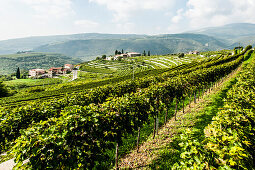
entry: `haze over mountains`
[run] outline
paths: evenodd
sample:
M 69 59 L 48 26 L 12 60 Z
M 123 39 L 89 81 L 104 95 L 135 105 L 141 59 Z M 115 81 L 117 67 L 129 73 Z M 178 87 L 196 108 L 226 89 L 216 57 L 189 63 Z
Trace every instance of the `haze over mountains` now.
M 219 27 L 206 28 L 179 34 L 166 34 L 150 36 L 148 35 L 124 34 L 108 34 L 90 33 L 67 35 L 31 37 L 0 41 L 0 54 L 6 54 L 15 53 L 18 51 L 32 50 L 38 52 L 54 52 L 74 57 L 78 57 L 84 60 L 89 60 L 94 58 L 103 54 L 110 55 L 117 49 L 127 51 L 134 51 L 141 52 L 150 50 L 152 54 L 163 54 L 185 52 L 192 50 L 206 51 L 209 50 L 231 49 L 238 45 L 239 43 L 244 46 L 249 44 L 254 45 L 255 39 L 255 24 L 243 23 L 238 23 L 234 24 L 231 24 Z

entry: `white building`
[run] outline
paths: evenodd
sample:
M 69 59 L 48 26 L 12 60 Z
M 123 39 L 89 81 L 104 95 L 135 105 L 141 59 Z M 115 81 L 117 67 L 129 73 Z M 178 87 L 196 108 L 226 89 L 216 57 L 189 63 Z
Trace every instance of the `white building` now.
M 126 54 L 129 56 L 127 57 L 132 57 L 141 56 L 141 53 L 134 52 L 130 52 Z
M 34 77 L 45 74 L 45 70 L 43 69 L 31 69 L 33 70 L 29 70 L 29 75 L 30 77 Z
M 74 80 L 78 78 L 78 69 L 76 68 L 74 68 L 72 72 L 73 72 L 73 79 L 71 80 Z
M 65 63 L 64 68 L 72 70 L 73 68 L 74 70 L 74 65 L 70 64 L 66 64 Z

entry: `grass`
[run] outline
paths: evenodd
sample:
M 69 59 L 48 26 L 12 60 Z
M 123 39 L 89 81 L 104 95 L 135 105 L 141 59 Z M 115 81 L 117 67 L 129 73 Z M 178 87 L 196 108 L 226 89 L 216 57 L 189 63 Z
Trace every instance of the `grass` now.
M 40 86 L 52 84 L 55 84 L 62 83 L 62 80 L 60 79 L 56 79 L 48 78 L 46 79 L 19 79 L 8 81 L 4 81 L 3 84 L 12 89 L 17 89 L 29 87 Z

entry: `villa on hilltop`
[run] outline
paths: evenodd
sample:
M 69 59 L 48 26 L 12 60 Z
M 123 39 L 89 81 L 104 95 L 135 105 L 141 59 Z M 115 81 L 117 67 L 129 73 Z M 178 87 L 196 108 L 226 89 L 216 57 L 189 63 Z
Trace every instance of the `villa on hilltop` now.
M 191 51 L 187 54 L 194 54 L 199 55 L 200 54 L 199 51 Z
M 123 58 L 134 57 L 141 56 L 141 53 L 133 52 L 127 52 L 129 53 L 115 55 L 113 58 L 112 56 L 106 57 L 106 60 L 118 60 L 119 58 Z

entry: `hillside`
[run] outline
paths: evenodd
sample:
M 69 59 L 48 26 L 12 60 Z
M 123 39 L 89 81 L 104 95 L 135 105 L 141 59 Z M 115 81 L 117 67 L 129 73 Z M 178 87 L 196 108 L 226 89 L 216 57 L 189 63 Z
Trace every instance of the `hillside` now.
M 44 36 L 30 37 L 0 41 L 0 54 L 10 54 L 19 51 L 33 50 L 37 52 L 49 52 L 60 53 L 65 55 L 78 57 L 86 61 L 93 59 L 97 56 L 104 54 L 111 55 L 117 49 L 125 49 L 125 51 L 132 51 L 143 52 L 143 50 L 150 50 L 154 54 L 161 54 L 185 52 L 192 50 L 197 50 L 201 51 L 225 49 L 232 49 L 240 43 L 243 47 L 249 44 L 254 45 L 255 39 L 255 24 L 241 23 L 237 23 L 218 27 L 214 27 L 191 31 L 187 33 L 177 34 L 166 34 L 150 36 L 148 35 L 126 34 L 110 34 L 88 33 L 66 35 Z
M 132 51 L 141 52 L 150 50 L 152 55 L 159 54 L 167 54 L 172 53 L 187 52 L 191 50 L 197 50 L 201 51 L 216 50 L 222 49 L 228 47 L 215 38 L 204 35 L 194 34 L 170 34 L 168 35 L 161 35 L 148 37 L 144 38 L 134 39 L 103 39 L 81 40 L 74 40 L 61 43 L 52 44 L 44 45 L 34 49 L 35 51 L 46 52 L 52 52 L 63 53 L 70 56 L 75 56 L 80 58 L 84 60 L 88 60 L 93 59 L 97 56 L 104 54 L 108 55 L 112 55 L 116 49 L 124 49 L 124 51 Z M 210 46 L 206 46 L 207 42 Z
M 85 33 L 81 34 L 62 35 L 46 36 L 38 36 L 22 38 L 0 41 L 0 54 L 10 54 L 15 53 L 18 51 L 24 51 L 31 50 L 42 45 L 55 43 L 64 42 L 71 40 L 77 40 L 98 39 L 121 39 L 134 38 L 138 38 L 145 37 L 145 35 L 125 34 L 110 34 L 90 33 Z
M 75 59 L 60 54 L 52 53 L 29 53 L 27 54 L 20 54 L 4 55 L 0 55 L 0 74 L 9 74 L 13 73 L 17 70 L 18 66 L 21 70 L 27 70 L 37 68 L 47 69 L 53 66 L 58 67 L 62 66 L 67 63 L 75 64 L 82 61 L 79 59 Z
M 255 41 L 255 24 L 245 23 L 233 23 L 235 24 L 230 24 L 218 27 L 203 28 L 203 29 L 192 31 L 190 32 L 197 34 L 202 34 L 214 37 L 219 39 L 223 41 L 232 47 L 233 47 L 237 44 L 240 43 L 244 46 L 249 45 L 246 43 L 250 43 L 251 41 L 251 45 L 253 45 Z

